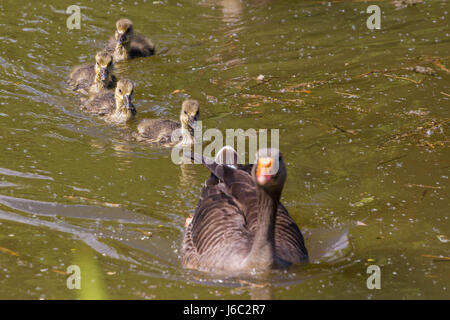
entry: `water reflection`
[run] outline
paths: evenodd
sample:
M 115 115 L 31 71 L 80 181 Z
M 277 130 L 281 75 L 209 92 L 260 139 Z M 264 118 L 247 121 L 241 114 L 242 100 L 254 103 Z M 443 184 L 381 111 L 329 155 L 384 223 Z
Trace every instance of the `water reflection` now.
M 239 0 L 222 0 L 218 3 L 222 6 L 223 21 L 230 24 L 236 23 L 240 21 L 242 17 L 244 6 L 243 1 Z
M 18 214 L 7 212 L 0 210 L 0 219 L 8 221 L 12 221 L 29 225 L 39 227 L 51 228 L 52 230 L 73 235 L 76 238 L 82 241 L 90 247 L 99 253 L 115 259 L 121 259 L 126 261 L 133 262 L 133 260 L 131 260 L 127 257 L 120 255 L 113 247 L 109 246 L 102 242 L 98 240 L 96 236 L 92 234 L 92 230 L 85 230 L 79 227 L 61 222 L 62 221 L 55 222 L 43 221 L 38 219 L 34 219 L 28 218 Z

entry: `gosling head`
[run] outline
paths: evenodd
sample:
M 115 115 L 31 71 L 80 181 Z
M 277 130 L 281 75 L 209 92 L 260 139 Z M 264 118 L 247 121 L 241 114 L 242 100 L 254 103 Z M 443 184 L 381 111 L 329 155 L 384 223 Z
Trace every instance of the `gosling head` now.
M 95 68 L 95 81 L 104 85 L 102 86 L 106 86 L 110 77 L 111 73 L 112 75 L 113 63 L 112 56 L 108 53 L 101 51 L 96 54 L 95 61 L 96 59 Z
M 252 170 L 252 175 L 255 180 L 257 185 L 272 195 L 279 199 L 286 179 L 286 170 L 282 156 L 279 150 L 274 148 L 266 148 L 264 149 L 260 149 L 256 154 L 256 162 Z
M 180 116 L 180 121 L 182 125 L 183 128 L 188 129 L 192 134 L 199 117 L 199 104 L 197 100 L 193 100 L 192 99 L 188 100 L 185 100 L 182 104 L 182 106 Z
M 133 25 L 131 21 L 131 20 L 124 18 L 117 21 L 116 24 L 115 38 L 117 42 L 118 45 L 125 46 L 129 44 L 133 35 Z
M 134 90 L 134 85 L 131 80 L 126 79 L 122 79 L 118 81 L 115 91 L 116 108 L 116 112 L 125 112 L 130 113 L 130 112 L 134 115 L 136 112 L 134 105 L 132 103 L 132 97 Z

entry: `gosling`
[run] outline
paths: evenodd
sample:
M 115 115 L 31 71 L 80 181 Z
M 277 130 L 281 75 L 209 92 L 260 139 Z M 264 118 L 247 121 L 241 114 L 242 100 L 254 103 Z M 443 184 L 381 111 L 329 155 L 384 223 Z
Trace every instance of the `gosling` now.
M 128 19 L 124 18 L 116 21 L 116 27 L 115 36 L 109 40 L 105 48 L 106 51 L 112 54 L 114 62 L 117 62 L 134 58 L 154 55 L 155 51 L 155 46 L 150 40 L 139 34 L 134 34 L 133 29 L 133 23 Z
M 132 103 L 132 97 L 134 90 L 134 85 L 130 80 L 122 79 L 117 82 L 117 86 L 114 92 L 109 91 L 105 91 L 90 98 L 81 108 L 84 111 L 103 117 L 106 121 L 118 124 L 124 124 L 135 117 L 137 111 Z
M 194 131 L 196 124 L 199 119 L 199 104 L 197 100 L 185 100 L 182 104 L 179 120 L 179 122 L 177 121 L 166 119 L 145 119 L 138 124 L 137 131 L 132 134 L 138 142 L 143 142 L 161 145 L 162 146 L 173 146 L 181 141 L 184 144 L 192 144 L 194 141 Z M 179 130 L 177 134 L 173 134 L 175 130 Z
M 97 53 L 95 57 L 96 63 L 92 65 L 82 66 L 76 67 L 69 76 L 68 85 L 74 91 L 78 91 L 87 94 L 96 94 L 103 90 L 111 89 L 115 88 L 117 80 L 115 76 L 112 74 L 113 68 L 113 60 L 112 55 L 104 51 L 102 51 Z

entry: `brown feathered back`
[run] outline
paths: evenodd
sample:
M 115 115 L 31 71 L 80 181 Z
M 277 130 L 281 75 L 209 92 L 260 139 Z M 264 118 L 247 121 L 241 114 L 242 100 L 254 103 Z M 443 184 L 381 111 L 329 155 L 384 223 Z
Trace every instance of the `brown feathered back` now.
M 90 86 L 94 83 L 95 77 L 95 69 L 94 65 L 88 65 L 84 66 L 75 67 L 74 69 L 70 74 L 67 83 L 70 89 L 74 91 L 80 91 L 86 94 L 88 93 Z
M 114 92 L 103 92 L 99 94 L 91 97 L 81 108 L 83 110 L 95 114 L 102 116 L 112 114 L 115 110 L 116 106 L 115 101 L 115 97 Z
M 139 34 L 135 34 L 137 35 L 134 35 L 131 41 L 130 48 L 130 53 L 129 53 L 131 58 L 144 57 L 146 57 L 151 56 L 155 54 L 155 46 L 150 40 L 143 36 Z
M 182 246 L 182 262 L 185 267 L 207 271 L 235 271 L 242 269 L 242 263 L 251 250 L 253 239 L 258 223 L 258 214 L 256 184 L 249 172 L 252 166 L 239 166 L 235 168 L 228 165 L 214 162 L 207 164 L 204 158 L 191 153 L 190 157 L 198 162 L 202 162 L 210 171 L 212 176 L 202 189 L 201 196 L 195 214 L 191 222 L 187 227 Z M 276 267 L 284 268 L 294 263 L 305 262 L 309 259 L 302 234 L 296 224 L 289 215 L 285 207 L 280 203 L 276 211 L 275 230 L 274 240 L 275 244 Z
M 133 134 L 137 141 L 144 141 L 152 143 L 165 144 L 171 144 L 177 141 L 172 141 L 171 136 L 173 131 L 181 128 L 181 124 L 179 122 L 168 119 L 144 119 L 139 123 L 138 128 L 138 132 Z

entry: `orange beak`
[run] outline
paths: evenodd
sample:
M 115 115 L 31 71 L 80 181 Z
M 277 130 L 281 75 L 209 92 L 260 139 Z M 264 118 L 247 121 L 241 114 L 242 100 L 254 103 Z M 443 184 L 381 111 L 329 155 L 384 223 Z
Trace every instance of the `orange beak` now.
M 272 159 L 267 157 L 268 158 L 262 158 L 258 159 L 257 166 L 256 174 L 257 180 L 259 184 L 263 185 L 270 181 L 272 177 L 271 171 L 272 165 Z

